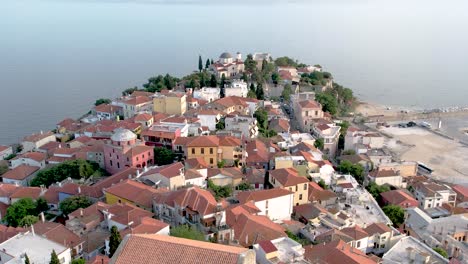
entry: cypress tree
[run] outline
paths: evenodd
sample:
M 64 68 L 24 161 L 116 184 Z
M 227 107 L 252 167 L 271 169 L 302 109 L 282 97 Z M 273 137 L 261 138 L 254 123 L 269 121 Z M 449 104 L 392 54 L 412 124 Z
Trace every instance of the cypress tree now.
M 205 68 L 208 69 L 210 65 L 211 64 L 209 59 L 206 60 Z
M 25 260 L 24 264 L 31 264 L 31 263 L 27 254 L 25 252 Z
M 51 259 L 49 263 L 50 264 L 60 264 L 60 259 L 59 261 L 58 257 L 54 249 L 51 254 Z
M 221 79 L 220 90 L 220 98 L 224 98 L 225 96 L 225 89 L 226 79 L 224 74 L 223 74 Z
M 214 64 L 214 62 L 212 58 L 211 60 L 211 64 Z
M 254 83 L 251 83 L 250 88 L 250 90 L 255 92 L 256 90 Z
M 264 100 L 264 93 L 263 88 L 261 84 L 258 84 L 256 90 L 256 95 L 258 100 Z
M 212 73 L 210 83 L 210 87 L 217 87 L 217 80 L 215 75 L 213 74 Z
M 200 54 L 199 57 L 199 61 L 198 65 L 199 63 L 198 67 L 200 72 L 201 72 L 203 68 L 203 64 L 202 59 Z
M 116 226 L 112 226 L 111 231 L 109 246 L 110 247 L 109 254 L 110 252 L 109 257 L 112 257 L 115 252 L 117 249 L 121 241 L 121 237 Z
M 206 85 L 205 77 L 204 74 L 201 74 L 200 79 L 200 88 L 207 86 Z

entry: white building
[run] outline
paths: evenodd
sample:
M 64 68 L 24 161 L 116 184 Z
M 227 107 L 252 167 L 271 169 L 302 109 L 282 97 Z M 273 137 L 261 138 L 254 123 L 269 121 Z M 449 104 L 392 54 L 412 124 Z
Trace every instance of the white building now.
M 256 118 L 250 116 L 238 115 L 234 115 L 232 116 L 227 116 L 225 119 L 225 130 L 228 131 L 238 131 L 246 138 L 255 138 L 258 136 L 259 132 Z
M 211 102 L 216 100 L 220 98 L 220 88 L 216 87 L 203 87 L 203 88 L 196 90 L 193 91 L 193 98 L 207 100 L 205 101 Z
M 253 249 L 255 250 L 257 263 L 261 264 L 290 263 L 300 264 L 304 263 L 305 264 L 310 262 L 304 260 L 304 256 L 305 250 L 301 244 L 287 237 L 282 237 L 270 241 L 268 240 L 259 242 L 258 244 L 253 245 Z
M 358 154 L 365 154 L 370 149 L 379 149 L 383 148 L 384 144 L 384 137 L 378 133 L 372 132 L 363 131 L 353 127 L 349 127 L 347 131 L 345 138 L 345 143 L 344 150 L 354 150 Z
M 41 131 L 39 134 L 33 134 L 29 136 L 25 137 L 21 143 L 23 149 L 22 151 L 23 153 L 32 151 L 36 150 L 47 143 L 56 141 L 56 139 L 55 135 L 51 132 L 47 132 L 45 133 Z
M 45 153 L 37 152 L 28 152 L 9 160 L 9 165 L 10 169 L 13 169 L 21 165 L 27 165 L 31 166 L 40 167 L 41 169 L 45 168 L 47 155 Z
M 45 264 L 50 262 L 52 251 L 55 251 L 61 264 L 67 264 L 71 263 L 71 252 L 70 248 L 65 247 L 42 236 L 36 235 L 32 232 L 27 232 L 25 233 L 21 233 L 11 238 L 0 244 L 1 249 L 0 252 L 0 263 L 17 264 L 23 264 L 25 260 L 25 255 L 26 253 L 31 263 L 41 263 Z
M 449 260 L 443 257 L 432 249 L 414 237 L 409 236 L 401 239 L 386 253 L 382 256 L 382 263 L 387 264 L 394 264 L 399 263 L 403 264 L 418 263 L 423 263 L 440 264 L 449 263 Z
M 201 126 L 206 126 L 211 131 L 217 130 L 216 129 L 216 125 L 220 120 L 222 117 L 223 112 L 216 110 L 208 109 L 206 110 L 200 110 L 197 112 L 197 116 L 200 120 Z
M 230 96 L 247 97 L 247 92 L 248 94 L 249 88 L 247 87 L 247 83 L 242 80 L 236 79 L 237 80 L 233 80 L 230 84 L 225 86 L 225 95 L 226 97 Z
M 13 151 L 11 146 L 4 146 L 0 145 L 0 160 L 3 160 L 10 155 L 13 154 Z
M 386 184 L 400 188 L 405 188 L 407 184 L 403 182 L 403 178 L 398 172 L 394 170 L 389 169 L 391 170 L 378 169 L 378 170 L 371 171 L 368 176 L 369 180 L 376 183 L 378 185 L 382 185 Z
M 456 202 L 456 193 L 450 187 L 446 185 L 429 182 L 418 182 L 412 186 L 413 188 L 412 192 L 416 199 L 419 203 L 419 207 L 422 209 L 432 208 L 436 207 L 440 207 L 444 203 L 450 204 L 451 206 L 455 206 Z
M 336 125 L 331 122 L 330 123 L 326 123 L 314 124 L 312 128 L 312 132 L 315 137 L 318 138 L 322 138 L 324 142 L 324 152 L 332 157 L 334 157 L 336 153 L 338 145 L 339 135 L 340 137 L 340 131 L 341 127 Z
M 290 220 L 293 211 L 294 197 L 294 193 L 285 189 L 277 188 L 272 189 L 255 191 L 247 191 L 238 193 L 237 197 L 241 203 L 252 201 L 255 205 L 261 212 L 258 213 L 258 215 L 264 215 L 268 217 L 273 221 L 286 220 Z

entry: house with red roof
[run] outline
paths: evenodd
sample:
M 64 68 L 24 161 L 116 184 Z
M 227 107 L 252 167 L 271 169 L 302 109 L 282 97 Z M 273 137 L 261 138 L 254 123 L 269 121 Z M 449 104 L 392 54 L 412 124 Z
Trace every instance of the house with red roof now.
M 274 188 L 274 189 L 251 191 L 245 191 L 237 193 L 236 197 L 240 203 L 244 203 L 252 201 L 259 210 L 258 215 L 263 215 L 267 216 L 270 220 L 274 221 L 283 220 L 290 220 L 293 209 L 293 203 L 294 193 L 288 190 L 279 188 Z
M 0 160 L 3 160 L 7 157 L 13 154 L 13 150 L 11 146 L 8 146 L 0 145 Z
M 294 205 L 305 204 L 303 203 L 308 203 L 308 194 L 309 180 L 305 177 L 299 176 L 297 170 L 293 168 L 283 168 L 281 169 L 277 169 L 270 171 L 270 183 L 275 187 L 285 189 L 294 192 L 294 200 L 293 198 Z
M 50 132 L 45 132 L 45 133 L 41 131 L 40 133 L 36 134 L 34 134 L 24 137 L 21 143 L 22 147 L 22 151 L 23 153 L 37 150 L 39 148 L 47 143 L 56 141 L 56 138 L 54 133 Z
M 28 186 L 30 181 L 34 178 L 38 171 L 39 171 L 40 167 L 35 166 L 23 165 L 19 165 L 13 169 L 8 171 L 2 175 L 3 183 L 12 184 L 14 184 L 20 186 Z
M 468 187 L 461 185 L 456 185 L 452 186 L 453 191 L 457 194 L 457 202 L 456 206 L 458 207 L 462 207 L 463 208 L 468 209 Z
M 121 106 L 110 104 L 101 104 L 99 105 L 94 107 L 93 111 L 99 120 L 117 120 L 118 116 L 123 116 L 123 107 Z
M 9 165 L 10 169 L 13 169 L 21 165 L 25 165 L 38 167 L 42 169 L 43 168 L 45 168 L 47 155 L 45 153 L 39 152 L 27 152 L 17 156 L 9 161 Z
M 258 244 L 253 245 L 253 249 L 255 250 L 256 254 L 257 263 L 293 263 L 302 264 L 309 263 L 304 260 L 304 255 L 305 251 L 301 244 L 295 241 L 288 237 L 281 237 L 276 239 L 270 240 L 266 240 L 258 242 Z M 295 256 L 292 259 L 291 256 Z
M 176 163 L 160 166 L 145 168 L 142 173 L 138 177 L 143 180 L 151 183 L 151 184 L 160 188 L 167 188 L 170 190 L 175 190 L 185 185 L 185 169 L 184 165 L 180 162 L 176 162 Z
M 380 194 L 382 199 L 382 204 L 385 205 L 395 205 L 399 206 L 403 208 L 416 207 L 418 207 L 418 202 L 411 194 L 404 190 L 400 189 L 396 190 L 391 190 Z
M 340 134 L 341 127 L 337 125 L 332 122 L 315 122 L 312 126 L 312 133 L 315 138 L 319 139 L 323 139 L 324 144 L 323 151 L 324 153 L 333 157 L 336 155 L 338 145 L 338 141 Z
M 124 119 L 127 119 L 132 117 L 141 112 L 152 112 L 153 110 L 153 101 L 150 97 L 146 96 L 131 96 L 131 97 L 127 99 L 122 102 Z
M 242 55 L 238 52 L 235 57 L 228 52 L 223 52 L 215 63 L 211 64 L 209 68 L 209 71 L 215 74 L 218 79 L 221 79 L 223 75 L 228 79 L 234 77 L 243 73 L 245 67 L 244 62 L 242 59 Z
M 305 246 L 305 259 L 313 263 L 341 264 L 345 263 L 356 264 L 375 264 L 379 263 L 379 259 L 375 257 L 368 256 L 361 251 L 355 249 L 342 240 L 336 240 L 325 244 L 321 244 L 309 246 Z

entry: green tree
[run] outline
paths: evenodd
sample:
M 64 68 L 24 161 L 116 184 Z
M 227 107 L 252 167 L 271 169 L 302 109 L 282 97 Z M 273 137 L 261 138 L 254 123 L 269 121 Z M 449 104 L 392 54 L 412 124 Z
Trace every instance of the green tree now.
M 223 160 L 218 161 L 217 166 L 219 168 L 224 168 L 226 164 L 226 160 L 222 159 Z
M 2 175 L 8 171 L 8 166 L 6 165 L 0 165 L 0 175 Z
M 387 205 L 382 208 L 383 212 L 387 215 L 392 222 L 394 226 L 398 227 L 400 225 L 404 222 L 404 218 L 405 212 L 400 206 L 392 205 Z
M 111 230 L 111 234 L 109 242 L 109 257 L 112 257 L 115 252 L 120 244 L 122 239 L 120 234 L 116 226 L 112 226 Z
M 257 83 L 256 94 L 258 100 L 263 100 L 265 99 L 264 95 L 264 91 L 262 86 L 260 83 L 258 85 Z
M 256 90 L 255 84 L 252 82 L 250 85 L 249 90 L 255 92 Z
M 212 58 L 211 60 L 211 64 L 214 64 L 214 62 Z
M 92 176 L 101 176 L 103 173 L 98 164 L 93 162 L 77 159 L 78 160 L 67 161 L 60 164 L 54 166 L 50 168 L 39 171 L 35 178 L 30 182 L 30 186 L 39 186 L 43 185 L 48 186 L 53 183 L 60 182 L 70 177 L 74 179 L 88 178 Z
M 198 68 L 200 72 L 203 70 L 203 63 L 201 55 L 199 55 Z
M 230 197 L 232 194 L 232 188 L 230 185 L 224 186 L 220 186 L 216 185 L 210 180 L 208 180 L 207 186 L 208 184 L 208 189 L 212 190 L 217 201 L 218 200 L 221 198 L 223 198 Z
M 257 97 L 255 91 L 249 90 L 247 96 L 249 98 L 255 98 L 256 100 Z
M 34 202 L 31 198 L 22 198 L 14 203 L 9 207 L 8 207 L 6 215 L 5 214 L 5 219 L 9 226 L 17 227 L 20 223 L 22 219 L 29 215 L 37 215 L 36 206 Z
M 449 257 L 447 252 L 443 248 L 437 247 L 433 248 L 431 248 L 435 251 L 442 256 L 442 257 L 447 258 Z
M 122 96 L 126 96 L 132 94 L 133 92 L 138 90 L 138 87 L 134 86 L 136 87 L 129 88 L 123 91 L 122 92 Z
M 328 189 L 328 187 L 323 179 L 320 179 L 318 183 L 317 183 L 320 187 L 324 189 Z
M 326 93 L 317 93 L 315 96 L 316 101 L 318 101 L 322 106 L 322 110 L 326 112 L 328 112 L 333 115 L 336 115 L 338 112 L 338 104 L 336 99 L 333 95 Z
M 80 208 L 84 208 L 88 207 L 93 204 L 91 200 L 88 197 L 84 196 L 70 196 L 60 202 L 59 207 L 59 208 L 65 216 L 76 210 Z
M 282 90 L 282 95 L 280 96 L 282 96 L 284 101 L 288 101 L 290 100 L 290 96 L 292 92 L 292 88 L 290 84 L 286 84 L 284 87 L 283 92 Z
M 353 164 L 349 161 L 347 160 L 345 160 L 341 162 L 338 168 L 340 172 L 344 173 L 345 174 L 349 174 L 353 176 L 360 184 L 362 184 L 364 180 L 364 167 L 360 164 Z
M 103 104 L 110 104 L 111 102 L 111 100 L 109 99 L 103 98 L 99 98 L 101 99 L 97 99 L 95 102 L 95 106 L 97 106 Z
M 38 222 L 39 220 L 37 216 L 32 215 L 28 215 L 24 217 L 20 220 L 20 221 L 18 225 L 22 227 L 30 226 Z
M 209 59 L 207 59 L 205 65 L 205 69 L 208 69 L 211 64 Z
M 268 115 L 267 111 L 263 108 L 258 108 L 254 113 L 254 117 L 256 118 L 258 125 L 259 128 L 262 129 L 267 129 L 268 127 Z
M 204 74 L 200 74 L 200 79 L 199 84 L 200 82 L 200 88 L 208 86 L 205 84 L 207 84 L 205 79 L 205 75 Z
M 276 65 L 281 67 L 290 66 L 296 67 L 298 63 L 297 62 L 297 61 L 293 59 L 286 56 L 282 57 L 280 57 L 275 60 L 275 63 Z
M 213 74 L 212 73 L 210 83 L 210 87 L 217 87 L 217 80 L 215 75 Z
M 279 74 L 275 72 L 273 74 L 272 72 L 271 78 L 274 84 L 278 84 L 279 83 L 281 79 Z
M 157 159 L 155 159 L 155 163 L 160 166 L 163 165 L 171 164 L 173 163 L 176 156 L 174 152 L 164 147 L 155 147 L 154 150 L 154 157 L 157 157 Z
M 324 140 L 323 138 L 320 138 L 316 139 L 314 143 L 314 147 L 316 147 L 318 149 L 323 150 L 324 148 Z
M 252 54 L 248 54 L 246 60 L 244 62 L 245 67 L 245 71 L 250 72 L 248 73 L 253 73 L 257 71 L 257 63 L 253 58 Z
M 248 82 L 248 78 L 246 73 L 244 71 L 242 74 L 241 80 L 242 80 L 247 83 Z
M 47 201 L 42 197 L 41 197 L 37 199 L 35 203 L 37 212 L 39 213 L 44 212 L 49 210 L 49 207 Z
M 87 262 L 82 258 L 78 258 L 80 259 L 76 259 L 72 260 L 71 264 L 84 264 Z
M 217 124 L 216 125 L 216 130 L 224 130 L 225 128 L 225 118 L 221 118 Z
M 388 186 L 384 185 L 378 185 L 374 182 L 370 182 L 368 186 L 366 186 L 366 188 L 368 191 L 376 200 L 380 200 L 381 197 L 380 196 L 381 193 L 389 191 L 390 189 Z
M 244 181 L 242 182 L 236 187 L 237 189 L 238 190 L 245 191 L 253 189 L 253 187 L 247 182 Z
M 206 241 L 204 236 L 201 232 L 194 228 L 190 227 L 186 225 L 180 225 L 175 227 L 171 228 L 170 233 L 171 236 L 201 241 Z
M 51 259 L 49 263 L 50 264 L 60 264 L 60 261 L 54 249 L 51 254 Z
M 220 98 L 224 98 L 225 96 L 225 91 L 226 79 L 225 74 L 222 74 L 220 86 Z
M 24 264 L 31 264 L 31 263 L 27 254 L 25 252 L 25 260 Z

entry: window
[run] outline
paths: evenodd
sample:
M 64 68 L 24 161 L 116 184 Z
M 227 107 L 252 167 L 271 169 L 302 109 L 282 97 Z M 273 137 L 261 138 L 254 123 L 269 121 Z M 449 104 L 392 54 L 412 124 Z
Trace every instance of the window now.
M 201 154 L 204 154 L 204 148 L 201 148 Z
M 210 154 L 213 154 L 213 148 L 210 148 Z
M 136 161 L 139 161 L 139 157 L 136 157 Z
M 193 147 L 191 150 L 192 155 L 193 154 L 195 154 L 195 149 Z
M 117 155 L 117 159 L 119 159 L 119 155 Z
M 428 208 L 431 208 L 431 204 L 428 204 Z
M 307 190 L 307 184 L 308 183 L 304 184 L 304 190 Z
M 385 248 L 385 244 L 383 244 L 382 243 L 381 248 Z
M 299 196 L 299 200 L 302 200 L 303 195 L 301 193 Z
M 305 116 L 308 116 L 308 111 L 305 111 Z
M 298 190 L 298 186 L 296 184 L 295 189 L 296 193 Z
M 110 166 L 113 166 L 113 163 L 111 159 L 110 162 Z
M 361 241 L 358 241 L 356 245 L 356 248 L 359 248 L 361 245 Z
M 142 154 L 142 158 L 144 159 L 145 158 L 145 154 Z
M 315 113 L 315 116 L 318 116 L 318 111 L 316 109 Z
M 210 158 L 210 164 L 211 164 L 215 163 L 213 162 L 213 158 Z
M 120 164 L 121 163 L 117 162 L 117 168 L 120 168 Z

